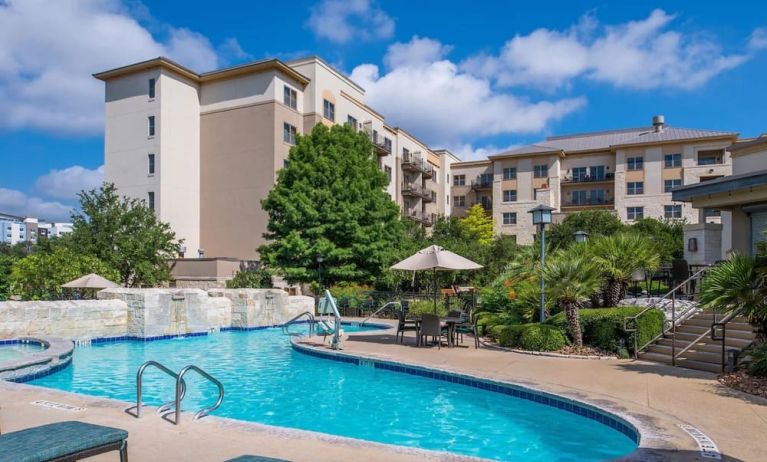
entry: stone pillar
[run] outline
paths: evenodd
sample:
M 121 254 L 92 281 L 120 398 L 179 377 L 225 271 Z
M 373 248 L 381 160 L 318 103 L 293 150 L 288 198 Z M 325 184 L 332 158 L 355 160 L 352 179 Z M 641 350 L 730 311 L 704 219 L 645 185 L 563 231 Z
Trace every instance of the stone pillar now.
M 688 264 L 697 265 L 710 265 L 723 258 L 722 253 L 722 225 L 714 223 L 700 223 L 684 226 L 684 257 Z

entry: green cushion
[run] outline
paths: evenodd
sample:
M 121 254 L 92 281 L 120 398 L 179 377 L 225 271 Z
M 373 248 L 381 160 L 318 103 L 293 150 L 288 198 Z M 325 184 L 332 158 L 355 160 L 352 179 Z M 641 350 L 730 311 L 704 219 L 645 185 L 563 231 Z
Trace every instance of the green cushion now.
M 58 423 L 49 424 L 0 435 L 0 462 L 41 462 L 108 444 L 127 440 L 128 432 L 120 429 L 75 421 L 66 421 Z
M 283 459 L 277 459 L 268 457 L 260 456 L 248 455 L 244 455 L 233 459 L 230 459 L 224 462 L 291 462 Z

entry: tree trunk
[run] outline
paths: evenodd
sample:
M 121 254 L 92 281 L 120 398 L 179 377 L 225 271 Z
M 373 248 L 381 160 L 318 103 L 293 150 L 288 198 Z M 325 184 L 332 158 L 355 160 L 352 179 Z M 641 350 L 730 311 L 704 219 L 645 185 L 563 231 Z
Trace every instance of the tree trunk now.
M 596 308 L 600 307 L 602 298 L 600 292 L 596 292 L 592 294 L 589 297 L 591 308 Z
M 574 343 L 577 348 L 581 348 L 583 345 L 582 334 L 579 319 L 579 307 L 577 302 L 567 301 L 563 302 L 565 314 L 568 324 L 569 331 Z
M 610 279 L 607 284 L 603 293 L 604 300 L 604 307 L 616 307 L 621 298 L 621 285 L 620 281 Z

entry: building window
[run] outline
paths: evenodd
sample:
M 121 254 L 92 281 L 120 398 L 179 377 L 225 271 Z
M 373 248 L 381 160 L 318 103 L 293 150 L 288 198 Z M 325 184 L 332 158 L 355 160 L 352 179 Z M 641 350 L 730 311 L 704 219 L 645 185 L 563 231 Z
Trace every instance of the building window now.
M 357 129 L 358 123 L 356 118 L 350 115 L 348 115 L 347 118 L 347 125 L 349 125 L 352 129 L 356 131 Z
M 402 151 L 402 155 L 403 159 L 405 159 L 406 162 L 410 162 L 411 161 L 410 157 L 410 153 L 408 149 L 403 147 Z
M 156 79 L 154 78 L 150 78 L 148 84 L 148 96 L 150 99 L 154 99 L 156 95 Z
M 149 116 L 148 119 L 148 136 L 153 137 L 151 136 L 155 136 L 155 116 Z
M 446 205 L 450 205 L 450 196 L 448 195 L 446 195 Z
M 680 179 L 672 179 L 668 180 L 664 180 L 664 192 L 667 193 L 671 192 L 674 188 L 676 188 L 682 185 L 682 180 Z
M 503 179 L 506 180 L 515 180 L 517 176 L 517 169 L 514 167 L 505 167 L 507 168 L 503 168 Z
M 323 117 L 333 122 L 335 121 L 335 105 L 329 101 L 327 100 L 323 100 Z
M 293 89 L 286 85 L 284 87 L 284 97 L 283 101 L 285 105 L 293 109 L 297 109 L 297 91 Z
M 678 218 L 682 218 L 682 205 L 665 205 L 664 208 L 664 217 L 670 219 Z
M 155 172 L 155 154 L 148 154 L 148 174 L 153 175 Z
M 479 184 L 484 187 L 492 186 L 493 180 L 493 175 L 489 173 L 484 173 L 479 176 Z
M 503 201 L 506 202 L 516 202 L 517 200 L 517 191 L 515 190 L 504 190 L 503 193 Z
M 296 135 L 297 131 L 296 127 L 286 122 L 283 125 L 283 141 L 290 144 L 295 145 L 296 143 Z
M 392 152 L 392 141 L 390 138 L 386 137 L 384 137 L 384 146 L 385 148 L 388 152 Z
M 535 165 L 534 168 L 534 177 L 537 178 L 547 178 L 548 176 L 548 166 L 544 164 L 545 165 Z
M 502 216 L 503 221 L 503 225 L 516 225 L 517 223 L 517 214 L 513 212 L 504 212 Z
M 665 168 L 670 168 L 681 167 L 682 164 L 681 159 L 681 153 L 676 153 L 672 154 L 666 154 L 664 157 L 664 162 Z
M 698 151 L 698 165 L 714 165 L 723 163 L 723 150 L 709 150 L 705 151 Z
M 155 208 L 155 193 L 153 192 L 148 192 L 148 207 L 152 210 L 156 209 Z
M 643 157 L 631 157 L 627 159 L 627 169 L 630 171 L 643 170 Z
M 627 195 L 638 195 L 643 194 L 643 182 L 631 182 L 627 183 Z
M 454 204 L 452 204 L 456 207 L 465 207 L 465 196 L 454 196 Z
M 721 215 L 721 211 L 717 209 L 708 208 L 704 208 L 703 211 L 703 215 L 704 219 L 715 217 L 720 217 Z
M 465 175 L 454 175 L 453 181 L 453 185 L 456 186 L 465 186 Z
M 630 220 L 639 220 L 643 218 L 643 207 L 628 207 L 627 210 L 627 219 Z
M 388 183 L 391 183 L 392 171 L 391 167 L 389 166 L 384 166 L 384 171 L 387 177 Z

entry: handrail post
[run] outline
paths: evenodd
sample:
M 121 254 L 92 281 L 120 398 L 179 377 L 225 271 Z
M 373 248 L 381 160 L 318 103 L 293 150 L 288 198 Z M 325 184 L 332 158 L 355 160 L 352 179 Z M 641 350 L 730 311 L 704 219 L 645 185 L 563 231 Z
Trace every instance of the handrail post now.
M 721 370 L 723 375 L 726 371 L 726 324 L 722 324 L 721 329 L 722 327 L 722 337 L 721 342 L 722 340 L 721 355 Z
M 180 420 L 181 404 L 181 381 L 183 377 L 183 373 L 187 370 L 184 368 L 179 374 L 177 378 L 176 384 L 175 403 L 175 419 L 174 424 L 178 425 Z
M 676 313 L 675 309 L 676 295 L 676 289 L 672 293 L 672 300 L 671 298 L 672 304 L 672 366 L 676 366 Z

